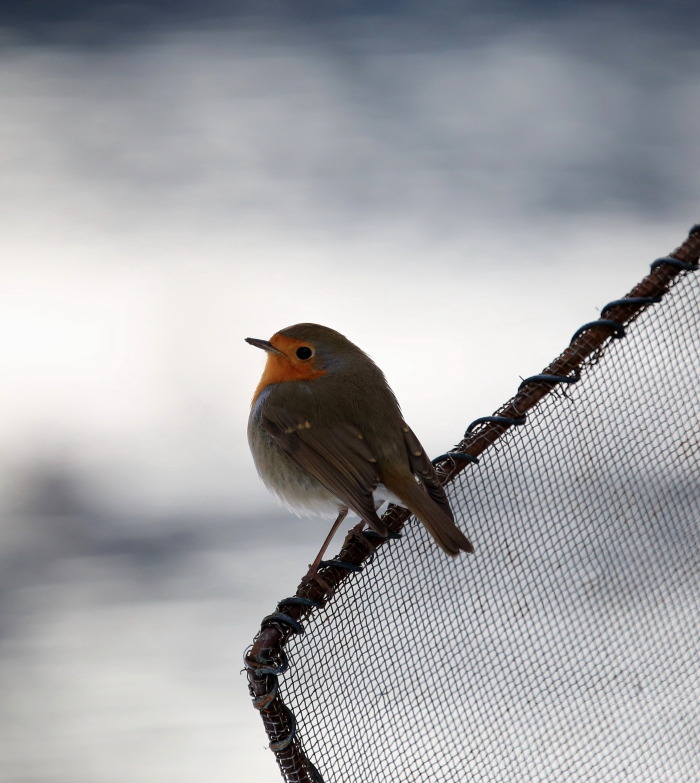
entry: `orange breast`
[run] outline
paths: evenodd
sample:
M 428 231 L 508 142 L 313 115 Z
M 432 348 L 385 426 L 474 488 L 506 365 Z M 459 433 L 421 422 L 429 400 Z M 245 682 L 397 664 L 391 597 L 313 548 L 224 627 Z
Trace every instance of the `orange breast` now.
M 297 348 L 309 344 L 302 341 L 276 334 L 270 340 L 273 346 L 283 353 L 283 355 L 268 352 L 266 365 L 261 379 L 254 393 L 253 402 L 255 401 L 263 389 L 272 384 L 288 381 L 310 380 L 325 375 L 326 371 L 316 368 L 315 359 L 301 360 L 297 358 L 295 352 Z

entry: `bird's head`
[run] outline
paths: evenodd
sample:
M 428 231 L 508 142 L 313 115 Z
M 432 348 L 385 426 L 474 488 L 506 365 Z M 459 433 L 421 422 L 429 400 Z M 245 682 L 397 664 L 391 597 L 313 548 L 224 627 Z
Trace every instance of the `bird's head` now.
M 310 380 L 333 373 L 354 362 L 372 361 L 361 350 L 341 334 L 329 328 L 315 324 L 305 323 L 291 326 L 279 331 L 268 340 L 253 338 L 245 338 L 248 343 L 267 351 L 267 363 L 255 396 L 264 388 L 270 384 L 288 381 Z

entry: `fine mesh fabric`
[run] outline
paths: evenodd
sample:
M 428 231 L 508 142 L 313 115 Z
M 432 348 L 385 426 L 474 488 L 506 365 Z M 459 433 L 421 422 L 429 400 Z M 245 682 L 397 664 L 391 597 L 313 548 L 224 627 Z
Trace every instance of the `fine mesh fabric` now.
M 676 783 L 700 780 L 700 576 L 699 559 L 700 354 L 699 273 L 682 275 L 659 304 L 651 306 L 629 325 L 625 338 L 608 342 L 600 360 L 585 367 L 580 382 L 554 391 L 530 412 L 525 426 L 513 427 L 447 487 L 455 515 L 476 545 L 476 556 L 446 557 L 414 518 L 405 526 L 402 539 L 386 543 L 363 570 L 344 581 L 328 604 L 308 617 L 305 634 L 289 639 L 290 668 L 280 678 L 280 694 L 297 719 L 297 740 L 326 783 L 366 783 L 570 781 Z

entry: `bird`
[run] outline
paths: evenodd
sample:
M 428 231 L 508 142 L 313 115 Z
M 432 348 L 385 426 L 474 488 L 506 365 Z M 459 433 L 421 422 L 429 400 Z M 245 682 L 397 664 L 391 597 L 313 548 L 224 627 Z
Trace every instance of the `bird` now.
M 266 366 L 252 399 L 247 434 L 253 460 L 264 485 L 297 515 L 336 514 L 336 519 L 306 577 L 315 575 L 331 539 L 349 511 L 354 512 L 370 529 L 387 538 L 389 530 L 376 512 L 385 500 L 407 508 L 423 524 L 440 548 L 450 556 L 475 552 L 471 542 L 455 523 L 451 507 L 432 464 L 415 434 L 404 420 L 400 407 L 379 366 L 363 351 L 338 331 L 318 324 L 300 323 L 280 330 L 269 339 L 245 338 L 246 342 L 267 352 Z

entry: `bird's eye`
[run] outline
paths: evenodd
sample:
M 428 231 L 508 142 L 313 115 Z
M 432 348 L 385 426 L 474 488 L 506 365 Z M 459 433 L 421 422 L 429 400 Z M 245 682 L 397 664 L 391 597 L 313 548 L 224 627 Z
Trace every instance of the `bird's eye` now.
M 296 351 L 296 355 L 299 359 L 304 360 L 310 359 L 313 354 L 313 352 L 309 347 L 305 346 L 300 346 Z

